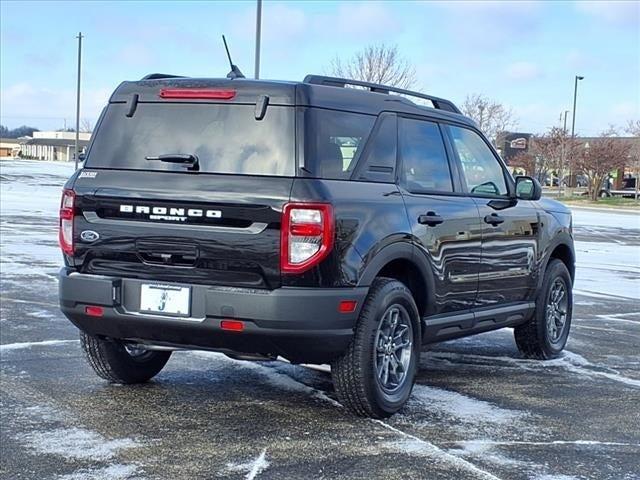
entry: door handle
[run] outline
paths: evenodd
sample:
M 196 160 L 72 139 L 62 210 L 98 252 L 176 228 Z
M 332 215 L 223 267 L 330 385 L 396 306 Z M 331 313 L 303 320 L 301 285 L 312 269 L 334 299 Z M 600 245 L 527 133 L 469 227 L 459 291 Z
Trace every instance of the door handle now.
M 434 226 L 443 223 L 444 219 L 435 212 L 430 211 L 425 214 L 418 217 L 418 223 L 430 226 Z
M 493 214 L 487 215 L 484 218 L 484 222 L 491 225 L 496 226 L 500 224 L 504 223 L 505 219 L 496 213 L 491 213 Z

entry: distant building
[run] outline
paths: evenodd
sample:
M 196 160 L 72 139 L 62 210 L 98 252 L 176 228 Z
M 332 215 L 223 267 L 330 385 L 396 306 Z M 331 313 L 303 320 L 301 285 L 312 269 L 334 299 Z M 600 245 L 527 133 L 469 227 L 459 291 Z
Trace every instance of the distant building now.
M 7 138 L 0 138 L 0 157 L 16 157 L 20 151 L 21 147 L 19 139 Z
M 531 133 L 500 132 L 497 136 L 495 145 L 498 151 L 507 164 L 509 164 L 510 160 L 519 154 L 528 152 L 532 135 Z
M 73 157 L 75 150 L 75 132 L 42 131 L 33 133 L 33 137 L 25 137 L 21 140 L 21 150 L 20 155 L 22 158 L 52 161 L 74 161 Z M 79 148 L 80 152 L 85 150 L 90 141 L 91 133 L 79 133 Z

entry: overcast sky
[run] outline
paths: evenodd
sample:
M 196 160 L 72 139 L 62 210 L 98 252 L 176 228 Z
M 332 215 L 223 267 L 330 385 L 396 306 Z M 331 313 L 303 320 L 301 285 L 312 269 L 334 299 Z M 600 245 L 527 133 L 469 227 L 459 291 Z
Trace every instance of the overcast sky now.
M 627 120 L 640 118 L 640 2 L 454 2 L 279 2 L 266 0 L 264 6 L 261 78 L 300 80 L 308 73 L 325 73 L 333 56 L 348 57 L 369 43 L 397 44 L 403 55 L 416 67 L 420 90 L 460 102 L 470 93 L 481 93 L 514 108 L 521 132 L 541 132 L 558 123 L 562 111 L 571 109 L 575 74 L 587 77 L 580 83 L 576 129 L 582 135 L 595 135 L 612 124 L 623 125 Z M 219 35 L 226 33 L 234 59 L 246 76 L 253 75 L 255 2 L 96 2 L 45 2 L 4 0 L 0 4 L 1 37 L 0 72 L 0 121 L 11 128 L 25 124 L 47 129 L 75 123 L 76 32 L 84 33 L 82 116 L 94 121 L 119 81 L 137 79 L 151 71 L 196 76 L 223 77 L 229 70 Z

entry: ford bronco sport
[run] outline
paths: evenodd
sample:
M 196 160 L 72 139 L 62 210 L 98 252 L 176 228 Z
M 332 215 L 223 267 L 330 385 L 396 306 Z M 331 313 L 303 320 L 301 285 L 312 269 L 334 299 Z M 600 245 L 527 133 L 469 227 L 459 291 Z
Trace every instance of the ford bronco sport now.
M 310 75 L 302 83 L 232 79 L 201 79 L 152 74 L 139 81 L 123 82 L 112 95 L 99 120 L 83 166 L 67 181 L 62 196 L 59 239 L 65 262 L 59 280 L 61 310 L 81 331 L 82 348 L 97 375 L 116 383 L 145 382 L 159 373 L 175 349 L 216 350 L 238 359 L 259 360 L 282 358 L 295 363 L 329 363 L 339 401 L 357 414 L 381 418 L 397 412 L 411 395 L 422 345 L 512 326 L 519 351 L 526 357 L 548 359 L 557 356 L 566 344 L 571 321 L 574 256 L 570 211 L 557 202 L 541 198 L 540 184 L 530 177 L 512 177 L 489 141 L 450 101 L 388 86 Z

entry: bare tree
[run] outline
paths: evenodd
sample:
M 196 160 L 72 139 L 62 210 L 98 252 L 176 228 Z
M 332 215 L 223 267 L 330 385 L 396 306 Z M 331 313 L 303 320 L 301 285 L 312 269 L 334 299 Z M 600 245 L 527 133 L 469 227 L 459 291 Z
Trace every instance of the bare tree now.
M 93 130 L 93 125 L 92 120 L 84 118 L 86 119 L 82 119 L 80 131 L 83 132 L 91 133 Z
M 473 119 L 479 127 L 491 141 L 495 141 L 497 135 L 501 132 L 509 131 L 517 126 L 517 121 L 512 110 L 508 108 L 496 101 L 492 100 L 481 94 L 472 94 L 467 96 L 461 107 L 462 113 Z
M 636 119 L 637 120 L 629 120 L 625 128 L 625 132 L 629 134 L 634 137 L 640 137 L 640 120 Z
M 594 201 L 597 201 L 599 192 L 603 183 L 613 170 L 623 168 L 628 161 L 631 148 L 629 143 L 616 138 L 615 131 L 611 130 L 602 133 L 600 137 L 583 144 L 577 144 L 573 153 L 577 170 L 582 172 L 587 179 L 590 198 Z
M 390 46 L 382 44 L 368 46 L 345 61 L 336 56 L 331 62 L 329 70 L 330 74 L 338 77 L 387 85 L 407 89 L 414 87 L 416 80 L 415 68 L 400 54 L 397 46 Z
M 510 164 L 512 166 L 523 168 L 528 174 L 537 178 L 542 184 L 552 171 L 556 171 L 560 170 L 564 150 L 568 143 L 568 136 L 566 130 L 557 127 L 553 127 L 543 134 L 533 136 L 530 140 L 530 146 L 528 151 L 517 155 L 511 159 Z

